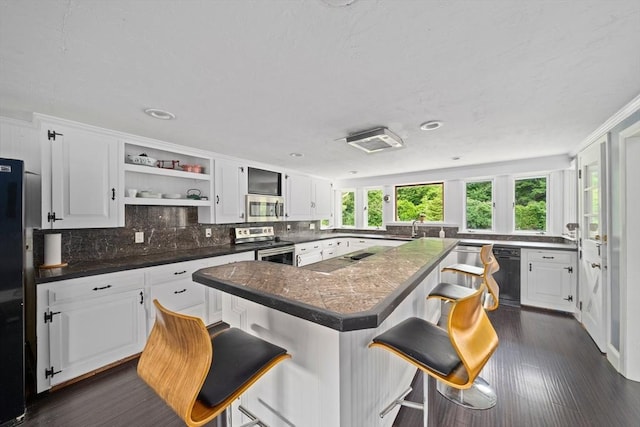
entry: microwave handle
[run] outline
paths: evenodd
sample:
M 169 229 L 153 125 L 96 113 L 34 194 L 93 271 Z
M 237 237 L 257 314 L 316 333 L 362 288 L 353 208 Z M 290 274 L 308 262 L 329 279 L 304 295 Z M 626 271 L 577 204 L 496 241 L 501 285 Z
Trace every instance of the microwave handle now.
M 279 210 L 280 212 L 279 206 L 280 208 L 280 202 L 278 201 L 276 201 L 275 206 L 275 214 L 276 218 L 280 219 Z

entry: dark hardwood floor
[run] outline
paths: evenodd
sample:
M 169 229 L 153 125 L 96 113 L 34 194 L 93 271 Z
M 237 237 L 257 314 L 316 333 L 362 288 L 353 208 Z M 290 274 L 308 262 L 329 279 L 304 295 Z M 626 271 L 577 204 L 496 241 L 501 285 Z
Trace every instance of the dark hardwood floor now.
M 640 384 L 625 379 L 615 371 L 598 351 L 584 330 L 573 318 L 558 314 L 502 306 L 490 316 L 500 338 L 500 346 L 481 375 L 495 387 L 499 401 L 494 408 L 484 411 L 472 411 L 451 403 L 436 393 L 434 381 L 430 385 L 430 426 L 480 426 L 485 427 L 508 426 L 610 426 L 623 427 L 640 426 Z M 182 422 L 136 375 L 136 359 L 58 391 L 41 395 L 29 404 L 24 426 L 61 426 L 70 427 L 105 426 L 183 426 Z M 422 426 L 422 411 L 403 408 L 393 425 L 400 427 Z M 421 379 L 418 374 L 413 394 L 415 399 L 421 399 Z

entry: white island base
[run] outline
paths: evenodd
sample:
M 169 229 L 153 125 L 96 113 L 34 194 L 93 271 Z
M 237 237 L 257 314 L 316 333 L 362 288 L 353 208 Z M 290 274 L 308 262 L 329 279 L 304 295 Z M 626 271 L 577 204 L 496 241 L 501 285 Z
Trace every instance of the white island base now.
M 233 405 L 232 415 L 233 427 L 251 421 L 237 410 L 239 403 L 271 427 L 362 427 L 391 426 L 397 414 L 399 407 L 381 419 L 379 413 L 409 386 L 416 372 L 413 366 L 388 352 L 368 346 L 374 337 L 411 316 L 421 317 L 436 322 L 440 315 L 440 300 L 426 300 L 426 295 L 440 280 L 440 268 L 435 268 L 377 328 L 342 332 L 284 313 L 227 293 L 223 294 L 223 321 L 286 349 L 293 357 L 279 364 L 257 382 Z

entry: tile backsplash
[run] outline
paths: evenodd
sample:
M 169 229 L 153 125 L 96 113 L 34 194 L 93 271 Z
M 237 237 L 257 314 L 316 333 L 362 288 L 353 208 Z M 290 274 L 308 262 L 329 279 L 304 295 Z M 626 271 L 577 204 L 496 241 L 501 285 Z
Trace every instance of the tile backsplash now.
M 34 265 L 43 265 L 44 251 L 44 233 L 62 233 L 62 261 L 71 263 L 81 261 L 103 260 L 126 257 L 223 245 L 230 244 L 232 228 L 240 226 L 265 225 L 265 223 L 211 224 L 198 224 L 197 207 L 176 207 L 131 205 L 125 207 L 125 227 L 115 228 L 55 230 L 34 230 Z M 320 233 L 319 221 L 290 221 L 267 224 L 274 226 L 276 236 L 303 233 Z M 144 232 L 144 243 L 134 243 L 135 232 Z M 205 231 L 209 227 L 212 232 L 212 237 L 205 237 Z M 315 231 L 311 231 L 309 225 L 315 223 Z M 292 230 L 286 231 L 286 225 L 290 225 Z

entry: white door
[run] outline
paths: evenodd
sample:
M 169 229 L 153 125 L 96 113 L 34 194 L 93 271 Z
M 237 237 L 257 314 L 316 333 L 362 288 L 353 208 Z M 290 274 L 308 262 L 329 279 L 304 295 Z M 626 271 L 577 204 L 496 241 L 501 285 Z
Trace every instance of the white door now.
M 245 221 L 245 196 L 247 192 L 248 183 L 245 168 L 241 163 L 229 160 L 225 160 L 215 159 L 215 180 L 214 184 L 215 190 L 215 220 L 217 224 L 226 223 L 240 223 Z
M 606 137 L 593 143 L 578 154 L 579 178 L 579 202 L 580 270 L 579 275 L 581 320 L 591 337 L 602 352 L 606 352 L 606 299 L 608 295 L 605 270 L 606 266 L 606 212 L 605 181 Z
M 76 128 L 48 124 L 43 127 L 45 143 L 51 145 L 51 177 L 50 188 L 46 188 L 45 179 L 43 179 L 43 191 L 51 191 L 51 206 L 42 207 L 60 220 L 53 221 L 53 228 L 70 228 L 117 227 L 119 223 L 118 212 L 119 190 L 117 182 L 119 161 L 117 139 L 109 135 Z M 55 139 L 49 137 L 51 131 L 56 131 Z M 48 212 L 42 212 L 46 216 Z
M 50 354 L 50 386 L 55 385 L 142 351 L 146 340 L 146 313 L 143 302 L 143 288 L 96 298 L 89 298 L 50 307 L 51 319 L 49 324 Z

